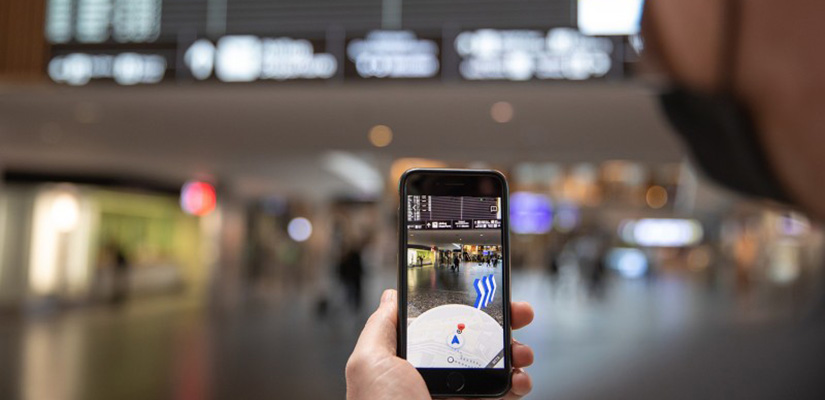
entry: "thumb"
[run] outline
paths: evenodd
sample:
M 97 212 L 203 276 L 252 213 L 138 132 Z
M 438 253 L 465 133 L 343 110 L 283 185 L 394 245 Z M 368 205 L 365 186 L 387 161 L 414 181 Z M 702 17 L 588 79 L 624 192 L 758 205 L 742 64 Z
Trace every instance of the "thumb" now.
M 397 344 L 397 290 L 389 289 L 383 292 L 378 309 L 373 313 L 367 322 L 360 336 L 354 352 L 363 351 L 367 353 L 372 353 L 378 355 L 385 355 L 389 354 L 395 357 Z

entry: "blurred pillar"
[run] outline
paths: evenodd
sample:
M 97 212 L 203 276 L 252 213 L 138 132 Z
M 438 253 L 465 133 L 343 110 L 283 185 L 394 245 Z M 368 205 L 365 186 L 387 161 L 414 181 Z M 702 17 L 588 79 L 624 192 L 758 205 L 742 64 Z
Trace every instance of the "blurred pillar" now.
M 208 0 L 207 5 L 207 33 L 211 36 L 215 38 L 222 36 L 226 33 L 227 13 L 227 0 Z
M 1 0 L 0 5 L 0 81 L 12 82 L 17 81 L 38 81 L 44 78 L 45 65 L 47 52 L 44 30 L 45 16 L 45 0 Z
M 389 30 L 397 30 L 402 28 L 402 0 L 382 0 L 382 29 Z
M 17 310 L 28 293 L 28 261 L 31 238 L 29 234 L 32 228 L 32 217 L 36 192 L 35 188 L 19 188 L 13 189 L 5 186 L 0 199 L 0 311 L 7 310 Z

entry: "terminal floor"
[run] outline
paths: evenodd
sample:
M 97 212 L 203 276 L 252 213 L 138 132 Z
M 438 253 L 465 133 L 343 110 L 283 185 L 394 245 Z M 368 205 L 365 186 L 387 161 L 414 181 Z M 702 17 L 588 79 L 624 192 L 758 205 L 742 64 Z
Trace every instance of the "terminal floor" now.
M 354 313 L 338 300 L 344 295 L 332 295 L 326 314 L 320 317 L 317 291 L 299 290 L 274 296 L 248 296 L 218 307 L 173 297 L 137 299 L 121 307 L 95 306 L 30 317 L 0 315 L 0 399 L 122 399 L 312 399 L 343 398 L 345 390 L 344 365 L 362 324 L 377 301 L 382 288 L 395 286 L 393 273 L 373 273 L 365 288 L 365 309 Z M 535 365 L 529 369 L 535 386 L 531 399 L 621 398 L 598 391 L 631 376 L 636 368 L 663 358 L 666 352 L 677 352 L 692 334 L 768 318 L 757 312 L 732 311 L 736 302 L 684 276 L 661 276 L 653 282 L 612 278 L 601 297 L 592 295 L 576 277 L 563 274 L 555 281 L 540 271 L 516 271 L 512 283 L 513 299 L 531 301 L 537 310 L 534 324 L 514 334 L 515 338 L 534 347 L 536 356 Z
M 491 291 L 492 299 L 482 308 L 501 324 L 503 320 L 502 311 L 502 280 L 500 263 L 496 266 L 474 262 L 461 262 L 459 268 L 455 270 L 448 266 L 437 266 L 409 267 L 407 273 L 409 289 L 408 298 L 410 304 L 409 317 L 415 317 L 432 308 L 446 304 L 462 304 L 475 307 L 481 293 L 477 291 L 474 285 L 476 280 L 482 280 L 486 277 L 492 276 L 495 280 L 497 287 L 495 292 Z

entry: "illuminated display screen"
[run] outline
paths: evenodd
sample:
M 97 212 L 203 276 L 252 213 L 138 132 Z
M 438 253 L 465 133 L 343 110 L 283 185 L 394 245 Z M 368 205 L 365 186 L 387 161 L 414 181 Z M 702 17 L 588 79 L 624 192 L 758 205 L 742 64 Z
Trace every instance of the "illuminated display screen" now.
M 577 22 L 579 30 L 588 35 L 633 35 L 639 33 L 641 17 L 644 0 L 578 0 L 577 7 Z
M 54 51 L 47 70 L 48 75 L 54 82 L 78 86 L 85 85 L 94 80 L 109 80 L 121 85 L 154 84 L 161 82 L 165 77 L 171 75 L 168 71 L 174 67 L 175 54 L 174 50 L 147 50 L 121 51 L 106 49 L 92 53 L 69 51 Z
M 460 33 L 455 41 L 455 49 L 461 58 L 459 74 L 466 80 L 504 80 L 521 81 L 533 79 L 551 79 L 580 80 L 603 77 L 611 70 L 612 64 L 613 43 L 610 39 L 585 36 L 574 29 L 558 28 L 546 32 L 535 30 L 499 30 L 485 29 Z
M 510 214 L 511 218 L 511 228 L 513 232 L 521 234 L 544 234 L 551 230 L 553 220 L 552 207 L 550 199 L 543 195 L 526 192 L 517 192 L 512 194 Z
M 322 18 L 324 6 L 305 4 L 295 0 L 284 3 L 283 13 L 301 16 L 311 28 L 298 29 L 294 22 L 288 23 L 264 0 L 228 1 L 222 8 L 207 0 L 174 1 L 168 0 L 47 0 L 45 28 L 46 38 L 51 44 L 51 59 L 45 72 L 54 82 L 77 86 L 99 81 L 126 85 L 155 84 L 165 81 L 272 82 L 299 80 L 389 81 L 393 80 L 494 81 L 622 79 L 627 68 L 621 68 L 641 48 L 625 38 L 593 37 L 571 28 L 535 29 L 447 29 L 449 21 L 443 22 L 438 30 L 373 30 L 338 26 Z M 259 20 L 282 21 L 277 24 L 255 24 L 250 10 L 260 10 Z M 360 26 L 342 16 L 345 25 Z
M 121 43 L 132 43 L 151 42 L 157 39 L 160 33 L 162 0 L 48 0 L 46 22 L 46 35 L 48 40 L 53 43 L 66 43 L 73 40 L 82 43 L 102 43 L 111 40 Z
M 440 69 L 440 54 L 439 43 L 434 40 L 421 38 L 411 31 L 371 31 L 364 37 L 350 40 L 347 46 L 347 58 L 354 70 L 356 76 L 363 78 L 432 78 L 438 76 Z
M 336 75 L 339 67 L 337 59 L 331 54 L 318 50 L 320 45 L 305 39 L 295 39 L 287 37 L 265 38 L 249 35 L 223 36 L 215 43 L 207 39 L 200 39 L 191 44 L 184 52 L 185 69 L 196 79 L 203 80 L 213 75 L 221 82 L 250 82 L 260 80 L 322 79 L 328 79 Z
M 407 360 L 417 368 L 504 368 L 505 342 L 504 344 L 502 293 L 502 271 L 507 268 L 502 239 L 501 198 L 491 197 L 408 195 L 407 200 L 407 242 L 406 256 L 407 276 Z

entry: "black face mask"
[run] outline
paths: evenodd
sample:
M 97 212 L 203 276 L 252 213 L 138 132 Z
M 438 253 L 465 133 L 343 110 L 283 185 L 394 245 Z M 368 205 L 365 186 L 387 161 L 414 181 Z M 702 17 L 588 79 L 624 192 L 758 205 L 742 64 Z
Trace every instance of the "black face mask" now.
M 674 129 L 681 134 L 702 170 L 711 178 L 725 186 L 748 195 L 768 198 L 786 203 L 790 200 L 775 176 L 758 139 L 759 135 L 753 120 L 743 103 L 735 98 L 733 86 L 739 28 L 739 0 L 727 0 L 723 23 L 727 31 L 723 38 L 719 56 L 719 72 L 723 86 L 719 94 L 701 93 L 678 85 L 660 95 L 661 104 Z
M 701 169 L 712 179 L 725 186 L 748 195 L 768 198 L 786 203 L 790 200 L 786 195 L 771 169 L 760 143 L 758 141 L 758 135 L 752 119 L 742 105 L 730 95 L 712 95 L 695 92 L 685 88 L 677 87 L 660 95 L 660 100 L 664 111 L 675 130 L 681 134 Z

